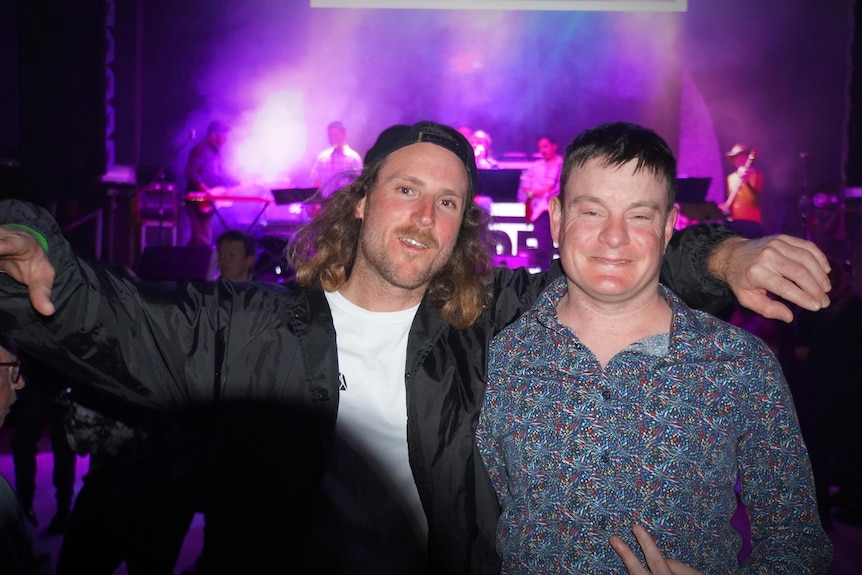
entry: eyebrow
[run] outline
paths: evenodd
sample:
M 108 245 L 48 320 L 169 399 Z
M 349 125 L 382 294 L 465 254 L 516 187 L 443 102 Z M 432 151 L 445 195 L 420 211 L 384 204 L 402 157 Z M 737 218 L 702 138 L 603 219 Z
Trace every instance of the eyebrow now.
M 404 180 L 411 183 L 419 185 L 425 185 L 424 180 L 414 176 L 396 173 L 384 181 L 386 182 L 390 182 L 398 180 Z
M 402 174 L 395 174 L 387 179 L 382 183 L 389 183 L 400 180 L 405 181 L 420 186 L 427 186 L 427 183 L 423 180 L 414 176 Z M 469 195 L 466 191 L 463 195 L 450 188 L 444 188 L 444 192 L 458 197 L 465 198 Z
M 571 199 L 571 204 L 574 205 L 590 202 L 596 203 L 605 207 L 606 202 L 595 196 L 589 195 L 587 196 L 578 196 Z M 661 211 L 661 206 L 654 201 L 642 200 L 626 207 L 626 209 L 637 208 L 642 207 L 651 208 L 658 211 Z

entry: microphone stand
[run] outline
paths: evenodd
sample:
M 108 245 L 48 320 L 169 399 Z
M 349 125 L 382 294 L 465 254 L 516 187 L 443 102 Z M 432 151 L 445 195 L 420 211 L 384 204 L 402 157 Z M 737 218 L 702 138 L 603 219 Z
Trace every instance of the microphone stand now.
M 811 233 L 810 218 L 810 212 L 811 200 L 809 196 L 809 187 L 808 164 L 809 153 L 804 151 L 799 153 L 799 157 L 801 161 L 802 168 L 801 189 L 798 206 L 803 222 L 803 238 L 810 241 L 812 237 Z

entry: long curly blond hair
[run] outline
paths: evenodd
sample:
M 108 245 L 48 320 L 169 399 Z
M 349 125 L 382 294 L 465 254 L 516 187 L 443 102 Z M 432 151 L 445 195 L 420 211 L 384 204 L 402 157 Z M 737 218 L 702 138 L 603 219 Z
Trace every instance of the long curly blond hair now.
M 325 200 L 318 215 L 309 223 L 299 229 L 286 249 L 286 258 L 295 270 L 297 284 L 304 286 L 319 285 L 329 292 L 339 289 L 349 278 L 355 261 L 362 220 L 355 217 L 355 209 L 359 201 L 371 193 L 376 184 L 384 159 L 366 167 L 354 182 L 340 189 Z M 449 260 L 431 281 L 427 291 L 427 298 L 439 308 L 442 318 L 455 329 L 466 329 L 474 323 L 489 304 L 491 297 L 490 279 L 491 275 L 490 249 L 486 234 L 487 214 L 470 199 L 466 206 L 457 240 Z

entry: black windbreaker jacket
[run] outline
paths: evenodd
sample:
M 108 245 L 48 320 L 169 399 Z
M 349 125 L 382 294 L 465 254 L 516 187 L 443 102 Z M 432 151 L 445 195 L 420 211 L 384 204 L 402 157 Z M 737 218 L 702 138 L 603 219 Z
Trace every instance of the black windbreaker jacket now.
M 130 282 L 104 268 L 77 260 L 52 219 L 41 208 L 18 202 L 0 201 L 0 223 L 20 223 L 40 232 L 48 241 L 48 256 L 57 271 L 52 296 L 57 312 L 47 319 L 32 311 L 24 286 L 0 276 L 0 329 L 29 353 L 68 372 L 85 386 L 137 406 L 184 413 L 204 431 L 200 449 L 210 463 L 210 481 L 200 486 L 207 491 L 206 543 L 219 573 L 237 573 L 298 572 L 320 561 L 308 539 L 311 509 L 334 433 L 339 384 L 335 334 L 330 311 L 322 291 L 269 284 L 235 284 L 223 281 L 179 287 L 170 293 Z M 499 567 L 493 544 L 498 505 L 473 441 L 486 378 L 487 347 L 492 337 L 530 306 L 547 282 L 561 273 L 557 263 L 548 275 L 498 268 L 494 276 L 494 303 L 469 330 L 451 329 L 427 300 L 421 304 L 410 332 L 405 369 L 410 464 L 428 521 L 428 554 L 431 573 L 495 573 Z M 723 227 L 700 226 L 674 236 L 663 266 L 663 280 L 698 307 L 718 310 L 731 300 L 726 286 L 705 275 L 706 256 L 715 244 L 730 235 Z

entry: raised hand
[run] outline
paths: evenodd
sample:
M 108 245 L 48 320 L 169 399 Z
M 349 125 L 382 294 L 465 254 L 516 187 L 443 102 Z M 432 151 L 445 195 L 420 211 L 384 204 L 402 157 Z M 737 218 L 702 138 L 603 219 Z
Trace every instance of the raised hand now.
M 0 270 L 16 281 L 27 286 L 31 303 L 36 311 L 44 315 L 52 315 L 55 310 L 50 298 L 55 272 L 47 257 L 46 253 L 35 237 L 26 230 L 12 226 L 0 226 Z

